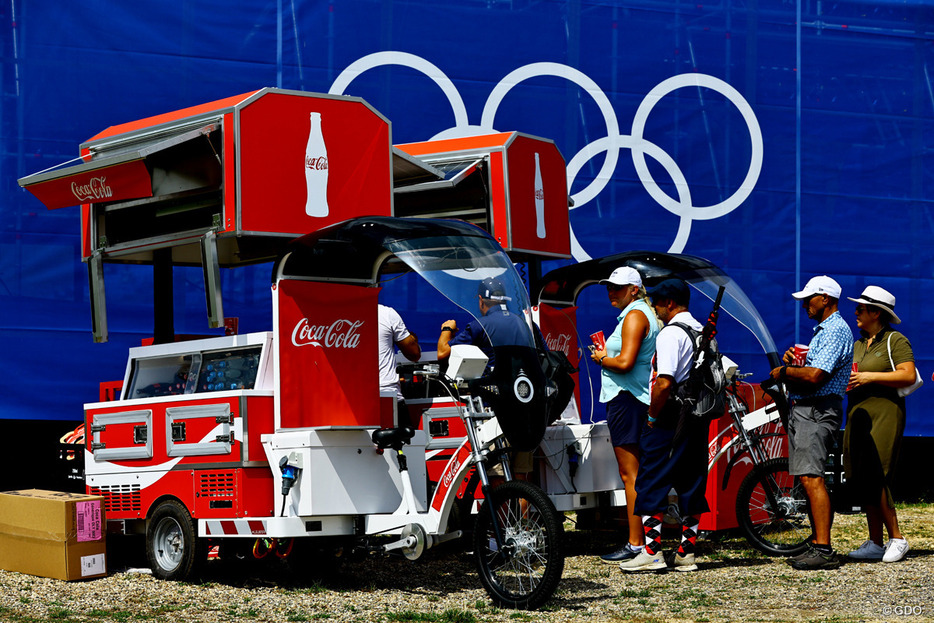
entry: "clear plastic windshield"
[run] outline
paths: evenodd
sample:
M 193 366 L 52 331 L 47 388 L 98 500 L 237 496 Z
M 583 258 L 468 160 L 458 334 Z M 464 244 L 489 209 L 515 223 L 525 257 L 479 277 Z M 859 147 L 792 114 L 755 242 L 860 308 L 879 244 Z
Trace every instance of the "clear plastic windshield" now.
M 531 307 L 525 285 L 507 255 L 493 241 L 476 237 L 445 236 L 395 241 L 385 245 L 397 258 L 422 277 L 447 298 L 479 322 L 485 329 L 493 347 L 508 346 L 521 346 L 536 348 L 530 311 Z M 489 327 L 498 324 L 509 324 L 509 330 L 498 331 Z M 500 322 L 509 315 L 520 322 Z
M 724 296 L 721 301 L 721 311 L 726 313 L 753 333 L 766 354 L 777 352 L 772 338 L 762 318 L 746 294 L 734 280 L 720 271 L 711 270 L 709 274 L 688 279 L 688 283 L 712 302 L 715 301 L 720 287 L 725 286 Z

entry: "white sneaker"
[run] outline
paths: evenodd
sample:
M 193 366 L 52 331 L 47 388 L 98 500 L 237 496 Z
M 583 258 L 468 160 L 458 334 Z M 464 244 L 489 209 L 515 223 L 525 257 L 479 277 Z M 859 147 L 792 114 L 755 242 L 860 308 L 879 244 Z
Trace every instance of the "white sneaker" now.
M 651 571 L 668 569 L 661 551 L 654 554 L 649 555 L 644 547 L 636 557 L 630 560 L 622 562 L 619 566 L 622 571 L 630 572 L 641 571 Z
M 882 558 L 883 562 L 896 562 L 902 560 L 909 550 L 909 546 L 907 540 L 903 538 L 899 539 L 890 539 L 885 547 L 885 552 Z
M 676 551 L 670 554 L 666 559 L 668 567 L 680 572 L 689 572 L 696 571 L 698 567 L 695 561 L 695 554 L 691 553 L 682 555 Z
M 882 560 L 886 550 L 883 546 L 877 544 L 871 540 L 866 540 L 859 548 L 848 553 L 847 557 L 858 560 Z

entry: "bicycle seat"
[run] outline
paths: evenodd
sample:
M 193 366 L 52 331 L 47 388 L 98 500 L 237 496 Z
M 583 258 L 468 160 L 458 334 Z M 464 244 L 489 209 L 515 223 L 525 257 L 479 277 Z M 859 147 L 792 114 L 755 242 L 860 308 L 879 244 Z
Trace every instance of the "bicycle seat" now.
M 373 432 L 371 439 L 376 446 L 381 449 L 391 448 L 397 450 L 401 449 L 402 445 L 409 442 L 413 438 L 415 433 L 414 429 L 407 427 L 399 427 L 395 428 L 389 428 L 379 429 Z

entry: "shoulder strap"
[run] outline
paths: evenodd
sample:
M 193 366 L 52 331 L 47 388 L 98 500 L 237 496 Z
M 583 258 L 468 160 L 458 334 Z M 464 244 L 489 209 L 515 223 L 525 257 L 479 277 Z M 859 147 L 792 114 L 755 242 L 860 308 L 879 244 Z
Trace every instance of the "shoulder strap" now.
M 700 332 L 695 330 L 687 325 L 679 322 L 675 322 L 667 326 L 675 326 L 679 327 L 685 331 L 689 338 L 692 348 L 695 358 L 697 354 L 697 348 L 696 339 Z
M 894 332 L 890 331 L 887 341 L 887 349 L 891 367 L 893 371 L 895 371 L 895 367 L 891 351 L 891 339 Z

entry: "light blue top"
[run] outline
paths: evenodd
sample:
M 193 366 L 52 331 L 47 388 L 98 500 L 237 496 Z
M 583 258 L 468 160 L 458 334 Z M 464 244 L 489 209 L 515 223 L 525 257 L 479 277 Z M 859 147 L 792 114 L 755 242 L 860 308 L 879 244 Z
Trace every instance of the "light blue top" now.
M 810 394 L 800 394 L 790 393 L 790 398 L 795 399 L 833 395 L 844 396 L 849 379 L 853 357 L 853 342 L 851 330 L 839 312 L 837 310 L 816 326 L 806 357 L 805 366 L 819 368 L 829 375 L 823 384 Z
M 601 387 L 600 402 L 606 403 L 618 395 L 620 391 L 627 391 L 644 404 L 650 404 L 649 383 L 651 372 L 651 360 L 655 350 L 655 343 L 659 330 L 655 315 L 643 299 L 638 299 L 625 307 L 618 317 L 618 324 L 611 336 L 605 341 L 608 358 L 620 355 L 622 343 L 621 331 L 624 319 L 631 310 L 638 310 L 646 316 L 650 330 L 643 340 L 637 356 L 636 363 L 630 371 L 621 373 L 602 368 L 601 373 Z

